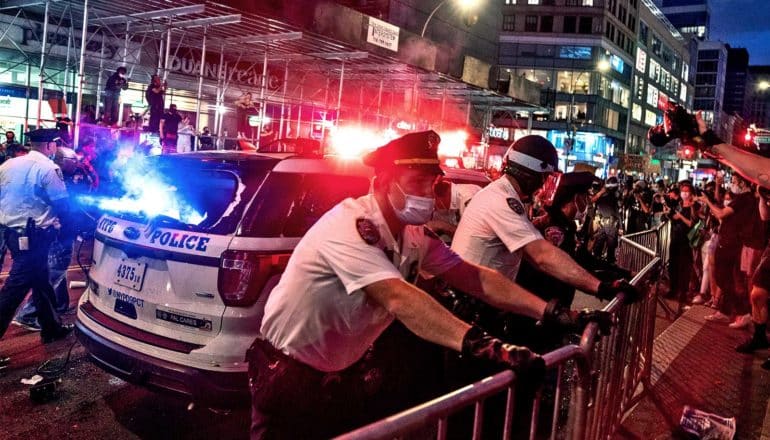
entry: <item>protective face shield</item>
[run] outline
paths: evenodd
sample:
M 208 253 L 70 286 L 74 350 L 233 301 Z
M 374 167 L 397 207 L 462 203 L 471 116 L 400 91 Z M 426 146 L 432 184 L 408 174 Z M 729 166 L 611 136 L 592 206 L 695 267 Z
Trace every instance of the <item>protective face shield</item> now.
M 548 176 L 558 170 L 558 157 L 555 147 L 546 139 L 540 136 L 530 135 L 521 138 L 511 145 L 505 155 L 505 165 L 504 172 L 514 178 L 518 184 L 524 197 L 529 198 L 546 183 Z
M 403 209 L 397 209 L 390 193 L 388 193 L 388 199 L 397 217 L 402 223 L 410 225 L 422 225 L 431 220 L 435 205 L 435 201 L 433 197 L 421 197 L 405 193 L 399 184 L 394 182 L 395 187 L 400 191 L 405 201 Z
M 561 179 L 562 173 L 552 173 L 547 176 L 540 192 L 539 197 L 542 203 L 547 206 L 551 206 L 553 203 Z

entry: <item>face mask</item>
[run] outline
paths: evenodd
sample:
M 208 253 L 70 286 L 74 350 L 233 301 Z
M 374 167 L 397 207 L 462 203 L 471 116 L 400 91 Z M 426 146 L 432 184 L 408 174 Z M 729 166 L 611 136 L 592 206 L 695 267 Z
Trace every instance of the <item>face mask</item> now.
M 406 194 L 397 183 L 396 186 L 405 198 L 405 203 L 404 208 L 400 210 L 397 209 L 389 193 L 388 197 L 389 201 L 397 217 L 402 223 L 410 225 L 422 225 L 428 222 L 431 218 L 434 210 L 435 202 L 434 198 L 430 197 L 423 197 Z
M 692 195 L 688 192 L 682 192 L 680 193 L 682 200 L 690 200 L 691 196 Z
M 726 206 L 729 206 L 732 200 L 726 199 L 724 202 L 725 207 Z
M 738 184 L 734 183 L 733 182 L 730 186 L 730 191 L 735 194 L 740 194 L 744 192 L 744 191 Z

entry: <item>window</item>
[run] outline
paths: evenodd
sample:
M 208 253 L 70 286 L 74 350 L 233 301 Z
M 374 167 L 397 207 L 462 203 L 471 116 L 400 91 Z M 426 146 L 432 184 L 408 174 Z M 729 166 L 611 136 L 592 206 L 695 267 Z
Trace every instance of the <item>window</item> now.
M 645 113 L 645 124 L 649 126 L 653 126 L 657 125 L 657 116 L 656 112 L 649 110 L 648 109 Z
M 697 74 L 696 75 L 696 82 L 694 82 L 698 85 L 709 84 L 716 84 L 717 74 L 706 73 L 706 74 L 699 73 Z
M 592 17 L 580 17 L 579 22 L 579 33 L 584 34 L 591 34 L 592 30 Z
M 680 100 L 682 103 L 686 103 L 687 99 L 687 87 L 685 83 L 682 83 L 681 86 L 680 96 Z
M 503 31 L 514 31 L 515 29 L 515 15 L 504 15 L 503 18 Z
M 648 27 L 644 22 L 640 20 L 639 23 L 639 42 L 645 46 L 647 46 L 648 42 Z
M 527 15 L 525 19 L 525 31 L 529 32 L 533 32 L 537 31 L 538 17 L 534 15 Z
M 699 72 L 717 72 L 718 70 L 718 62 L 716 61 L 699 61 L 697 65 L 697 68 Z
M 643 112 L 643 110 L 641 106 L 635 103 L 634 102 L 632 109 L 632 118 L 637 121 L 641 121 Z
M 658 102 L 659 92 L 657 88 L 650 84 L 649 86 L 648 84 L 647 94 L 647 98 L 646 103 L 649 105 L 657 107 Z
M 516 4 L 516 0 L 505 0 L 505 4 L 508 5 L 514 5 Z
M 652 35 L 651 44 L 651 50 L 655 55 L 660 56 L 661 56 L 662 48 L 662 43 L 658 37 L 654 34 Z
M 575 33 L 577 28 L 576 27 L 577 17 L 573 16 L 565 16 L 564 19 L 564 23 L 563 32 L 566 33 Z
M 560 46 L 559 58 L 582 59 L 589 60 L 592 58 L 591 46 Z
M 593 6 L 593 0 L 582 0 L 582 6 Z
M 698 55 L 698 59 L 701 60 L 718 60 L 719 58 L 719 51 L 717 50 L 702 50 L 704 51 L 699 51 Z
M 540 32 L 552 32 L 553 30 L 553 16 L 542 16 L 540 19 Z
M 527 4 L 530 5 L 538 5 L 540 4 L 540 0 L 527 0 Z
M 617 111 L 613 110 L 607 110 L 607 128 L 613 129 L 614 130 L 618 130 L 619 124 L 619 114 Z

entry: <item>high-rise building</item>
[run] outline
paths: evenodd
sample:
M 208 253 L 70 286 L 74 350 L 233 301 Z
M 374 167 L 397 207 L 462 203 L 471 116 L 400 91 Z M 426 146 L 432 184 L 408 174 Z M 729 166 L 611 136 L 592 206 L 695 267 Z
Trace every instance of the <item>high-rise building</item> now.
M 503 28 L 500 38 L 500 77 L 525 78 L 538 84 L 542 89 L 540 104 L 551 109 L 551 116 L 534 122 L 534 128 L 547 137 L 556 145 L 566 162 L 580 161 L 600 166 L 615 152 L 641 153 L 647 151 L 645 135 L 649 127 L 658 123 L 663 116 L 658 103 L 666 101 L 687 102 L 691 95 L 691 88 L 687 85 L 689 56 L 681 36 L 651 0 L 506 0 L 503 9 Z
M 639 9 L 640 16 L 635 63 L 635 72 L 632 93 L 632 108 L 628 134 L 629 144 L 628 153 L 643 154 L 651 152 L 645 136 L 649 128 L 662 122 L 663 111 L 669 102 L 680 104 L 691 109 L 693 92 L 689 79 L 690 55 L 683 36 L 673 26 L 653 3 L 647 0 L 643 0 L 643 6 Z
M 710 10 L 708 0 L 655 0 L 657 4 L 669 20 L 680 32 L 686 36 L 695 36 L 701 38 L 708 38 L 710 22 Z
M 541 105 L 550 109 L 552 113 L 546 118 L 538 118 L 533 124 L 534 132 L 549 138 L 559 150 L 563 169 L 569 169 L 569 164 L 579 161 L 603 168 L 614 151 L 623 151 L 625 147 L 638 22 L 639 0 L 547 0 L 527 1 L 505 0 L 500 45 L 500 81 L 525 79 L 535 83 L 541 88 Z
M 695 53 L 693 64 L 695 68 L 695 95 L 693 109 L 703 111 L 703 117 L 723 139 L 732 139 L 732 130 L 731 123 L 724 110 L 725 85 L 727 74 L 728 45 L 718 41 L 707 41 L 694 39 Z
M 748 70 L 747 93 L 747 101 L 748 113 L 746 119 L 747 124 L 755 124 L 760 128 L 770 128 L 770 66 L 750 66 Z
M 749 62 L 749 52 L 744 48 L 728 48 L 723 110 L 726 114 L 736 114 L 745 120 L 748 114 L 748 107 L 746 98 L 747 94 L 747 86 Z

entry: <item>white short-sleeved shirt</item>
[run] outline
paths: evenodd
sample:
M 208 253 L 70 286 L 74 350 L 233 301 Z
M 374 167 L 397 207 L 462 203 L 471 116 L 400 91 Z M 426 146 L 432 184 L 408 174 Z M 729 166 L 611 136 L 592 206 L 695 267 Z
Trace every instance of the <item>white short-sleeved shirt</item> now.
M 498 270 L 511 280 L 515 280 L 522 257 L 522 248 L 529 243 L 543 237 L 528 218 L 526 210 L 517 193 L 507 178 L 503 176 L 490 184 L 476 194 L 465 209 L 453 239 L 452 249 L 465 260 Z
M 307 233 L 298 244 L 280 281 L 271 293 L 266 305 L 261 333 L 272 345 L 286 354 L 321 371 L 339 371 L 349 366 L 362 357 L 367 349 L 395 318 L 383 307 L 365 294 L 362 288 L 385 279 L 405 279 L 411 282 L 421 270 L 434 275 L 445 272 L 460 263 L 461 259 L 439 240 L 426 234 L 423 226 L 406 226 L 399 247 L 386 224 L 375 198 L 371 194 L 355 199 L 347 199 L 325 214 Z M 379 240 L 371 245 L 365 241 L 357 223 L 366 222 L 379 233 L 368 234 L 369 238 L 379 236 Z
M 451 183 L 450 206 L 446 209 L 436 209 L 432 218 L 444 221 L 455 226 L 459 223 L 459 218 L 461 218 L 467 205 L 475 194 L 481 190 L 480 186 L 473 184 L 459 184 Z
M 25 227 L 29 216 L 33 218 L 37 227 L 44 228 L 52 226 L 56 218 L 50 203 L 68 196 L 60 168 L 55 163 L 38 151 L 32 150 L 26 155 L 8 160 L 0 166 L 0 224 L 13 228 Z

